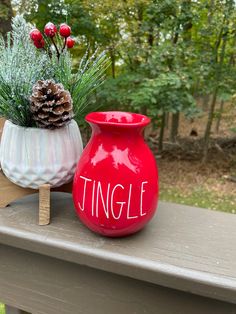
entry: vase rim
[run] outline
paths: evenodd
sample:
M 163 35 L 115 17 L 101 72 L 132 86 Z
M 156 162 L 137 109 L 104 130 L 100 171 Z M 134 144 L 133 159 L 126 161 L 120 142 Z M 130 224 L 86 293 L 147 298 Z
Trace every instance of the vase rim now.
M 123 127 L 143 127 L 147 126 L 150 122 L 150 118 L 142 114 L 130 112 L 118 111 L 103 111 L 99 112 L 92 112 L 88 114 L 85 118 L 86 121 L 93 124 L 100 125 L 116 126 Z

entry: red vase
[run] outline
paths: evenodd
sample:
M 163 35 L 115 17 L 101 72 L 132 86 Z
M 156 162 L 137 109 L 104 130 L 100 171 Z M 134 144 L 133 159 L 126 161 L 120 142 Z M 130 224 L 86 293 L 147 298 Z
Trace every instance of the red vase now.
M 76 169 L 73 187 L 73 198 L 77 213 L 82 222 L 93 231 L 101 234 L 105 236 L 115 237 L 124 236 L 134 233 L 143 228 L 146 223 L 152 218 L 156 210 L 158 198 L 158 173 L 155 159 L 152 153 L 143 138 L 143 130 L 150 122 L 149 118 L 141 114 L 111 111 L 112 112 L 94 112 L 87 115 L 86 120 L 92 128 L 92 135 L 90 140 L 83 152 Z

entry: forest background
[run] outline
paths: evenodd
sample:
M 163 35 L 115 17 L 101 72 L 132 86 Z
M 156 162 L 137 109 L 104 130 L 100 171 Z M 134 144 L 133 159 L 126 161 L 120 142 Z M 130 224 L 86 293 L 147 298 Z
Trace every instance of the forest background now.
M 63 22 L 68 23 L 77 42 L 73 52 L 74 68 L 86 52 L 91 57 L 96 50 L 101 51 L 105 50 L 111 62 L 105 82 L 93 98 L 94 110 L 119 110 L 139 112 L 152 117 L 152 125 L 146 130 L 145 137 L 155 154 L 160 171 L 160 195 L 163 200 L 203 207 L 235 213 L 236 209 L 236 44 L 236 3 L 232 0 L 184 0 L 180 1 L 168 0 L 99 0 L 95 1 L 83 0 L 0 0 L 0 32 L 5 36 L 11 27 L 11 18 L 17 14 L 23 14 L 27 20 L 42 30 L 45 24 L 50 21 L 58 25 Z M 83 123 L 83 135 L 85 142 L 89 136 L 89 130 Z

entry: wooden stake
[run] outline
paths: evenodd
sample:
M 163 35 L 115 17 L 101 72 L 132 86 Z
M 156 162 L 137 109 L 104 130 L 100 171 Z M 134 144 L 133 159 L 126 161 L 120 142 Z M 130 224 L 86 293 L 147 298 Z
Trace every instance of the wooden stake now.
M 50 223 L 50 186 L 49 184 L 45 184 L 39 187 L 39 225 L 46 225 Z

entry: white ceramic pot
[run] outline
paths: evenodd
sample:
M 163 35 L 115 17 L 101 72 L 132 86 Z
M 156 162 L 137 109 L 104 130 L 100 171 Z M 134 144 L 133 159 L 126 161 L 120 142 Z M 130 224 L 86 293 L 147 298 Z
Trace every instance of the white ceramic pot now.
M 9 180 L 20 186 L 29 188 L 38 189 L 41 184 L 50 184 L 53 188 L 69 182 L 73 179 L 76 166 L 83 149 L 82 141 L 78 125 L 73 119 L 67 126 L 53 130 L 49 130 L 37 128 L 27 128 L 18 126 L 9 121 L 5 122 L 1 141 L 0 152 L 0 157 L 1 167 L 4 173 Z

